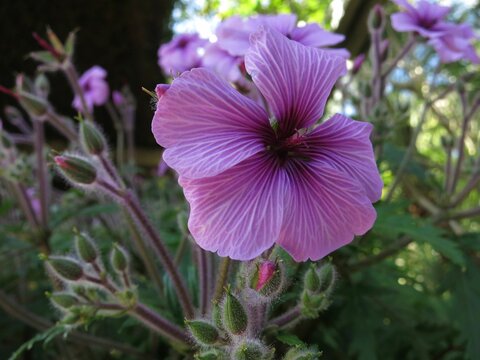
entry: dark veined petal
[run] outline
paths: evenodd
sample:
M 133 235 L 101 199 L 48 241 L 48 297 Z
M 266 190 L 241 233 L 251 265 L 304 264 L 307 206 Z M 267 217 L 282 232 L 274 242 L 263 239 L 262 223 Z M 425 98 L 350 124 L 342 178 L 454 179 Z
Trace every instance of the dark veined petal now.
M 254 82 L 265 97 L 280 125 L 285 132 L 310 126 L 322 116 L 326 102 L 333 87 L 338 78 L 346 72 L 346 64 L 345 59 L 331 55 L 319 49 L 308 47 L 291 40 L 272 29 L 265 27 L 261 28 L 250 37 L 251 46 L 246 55 L 245 59 L 247 72 L 252 76 Z
M 157 142 L 166 148 L 164 155 L 165 162 L 182 176 L 190 178 L 198 178 L 216 175 L 246 159 L 264 149 L 261 133 L 270 129 L 268 118 L 264 109 L 232 88 L 227 82 L 208 69 L 194 69 L 182 74 L 179 78 L 175 79 L 169 89 L 159 99 L 152 124 L 152 131 Z
M 278 243 L 297 261 L 316 260 L 320 259 L 342 246 L 351 242 L 355 235 L 362 235 L 372 227 L 376 217 L 376 213 L 362 187 L 355 181 L 349 178 L 346 174 L 319 162 L 306 162 L 298 161 L 290 164 L 288 188 L 286 193 L 285 217 Z
M 249 260 L 257 256 L 272 246 L 278 237 L 283 219 L 285 188 L 285 173 L 279 169 L 276 163 L 266 152 L 257 154 L 237 165 L 216 176 L 202 179 L 188 179 L 181 177 L 179 181 L 184 190 L 185 196 L 190 205 L 189 229 L 195 240 L 203 249 L 216 252 L 221 256 L 228 256 L 233 259 L 244 260 Z
M 351 177 L 363 187 L 370 201 L 374 202 L 380 199 L 383 187 L 383 182 L 380 176 L 376 163 L 370 136 L 373 127 L 370 123 L 355 121 L 340 114 L 336 114 L 331 118 L 314 129 L 306 138 L 306 149 L 303 151 L 315 160 L 319 160 L 328 165 L 344 173 L 347 177 Z

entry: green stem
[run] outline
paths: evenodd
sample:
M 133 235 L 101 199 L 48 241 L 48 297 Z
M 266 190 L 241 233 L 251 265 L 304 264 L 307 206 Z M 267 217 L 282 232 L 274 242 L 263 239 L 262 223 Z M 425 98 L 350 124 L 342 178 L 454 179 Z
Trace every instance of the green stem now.
M 226 284 L 228 277 L 229 270 L 231 262 L 231 259 L 228 257 L 224 257 L 226 258 L 223 258 L 220 265 L 219 272 L 216 284 L 215 289 L 213 300 L 215 302 L 219 302 L 221 299 L 224 292 L 224 288 Z

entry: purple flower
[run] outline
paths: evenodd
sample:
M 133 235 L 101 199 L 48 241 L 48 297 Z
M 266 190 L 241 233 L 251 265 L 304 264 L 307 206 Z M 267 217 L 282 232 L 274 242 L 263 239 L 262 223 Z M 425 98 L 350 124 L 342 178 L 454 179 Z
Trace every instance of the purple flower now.
M 84 98 L 89 111 L 93 110 L 94 105 L 100 106 L 107 102 L 109 95 L 109 86 L 105 79 L 106 79 L 107 74 L 106 70 L 99 66 L 94 66 L 84 73 L 83 73 L 79 80 L 79 84 L 84 94 Z M 73 101 L 73 106 L 77 111 L 82 111 L 82 104 L 80 98 L 76 95 Z
M 403 32 L 416 32 L 427 38 L 435 37 L 444 32 L 444 19 L 450 10 L 449 7 L 438 5 L 425 0 L 418 1 L 416 8 L 410 4 L 407 0 L 392 0 L 398 5 L 404 8 L 404 12 L 395 13 L 391 15 L 392 26 L 396 31 Z
M 466 24 L 448 24 L 444 25 L 445 31 L 442 35 L 430 39 L 429 42 L 435 49 L 439 55 L 441 62 L 446 63 L 454 62 L 463 59 L 468 60 L 475 64 L 480 63 L 480 59 L 471 41 L 476 38 L 475 34 L 470 26 Z
M 201 49 L 206 45 L 207 40 L 200 38 L 198 34 L 182 34 L 176 36 L 169 42 L 161 46 L 158 51 L 159 65 L 165 73 L 169 75 L 183 72 L 191 69 L 200 66 L 201 62 Z
M 360 70 L 366 58 L 366 55 L 362 53 L 363 54 L 360 54 L 353 60 L 352 71 L 353 74 L 357 74 Z
M 247 18 L 242 18 L 238 16 L 232 16 L 220 24 L 216 32 L 219 46 L 232 55 L 239 56 L 244 56 L 249 48 L 249 36 L 261 26 L 267 26 L 272 28 L 291 39 L 304 45 L 321 48 L 333 52 L 337 55 L 348 58 L 350 53 L 345 49 L 325 49 L 326 47 L 338 44 L 344 40 L 344 35 L 332 33 L 321 28 L 318 24 L 310 23 L 303 27 L 297 27 L 297 17 L 292 14 L 281 14 L 279 15 L 263 15 Z
M 261 106 L 238 92 L 223 79 L 208 69 L 200 68 L 182 74 L 159 99 L 152 124 L 152 131 L 158 143 L 166 149 L 163 156 L 166 163 L 179 173 L 179 182 L 190 205 L 189 229 L 197 243 L 203 248 L 234 259 L 245 260 L 254 258 L 276 243 L 292 255 L 295 260 L 319 259 L 369 230 L 375 221 L 376 213 L 371 203 L 379 199 L 383 185 L 376 166 L 369 136 L 372 128 L 371 124 L 354 121 L 338 113 L 317 127 L 315 123 L 322 117 L 327 99 L 337 79 L 346 72 L 345 60 L 290 40 L 274 30 L 262 27 L 251 38 L 251 46 L 246 55 L 246 69 L 265 98 L 274 117 L 270 117 Z
M 234 83 L 239 83 L 246 82 L 245 76 L 242 72 L 241 69 L 244 63 L 243 57 L 232 55 L 217 44 L 219 43 L 212 43 L 207 46 L 202 61 L 202 66 L 213 70 L 228 81 Z

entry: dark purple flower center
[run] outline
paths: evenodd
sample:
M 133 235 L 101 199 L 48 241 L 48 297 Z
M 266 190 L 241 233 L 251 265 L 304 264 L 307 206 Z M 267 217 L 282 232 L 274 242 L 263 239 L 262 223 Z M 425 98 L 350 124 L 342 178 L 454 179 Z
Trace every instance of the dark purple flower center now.
M 421 17 L 417 20 L 419 21 L 419 26 L 420 26 L 426 29 L 431 29 L 438 21 L 437 19 L 428 17 Z
M 267 138 L 265 142 L 267 151 L 275 157 L 282 166 L 290 159 L 301 159 L 308 160 L 308 156 L 304 153 L 307 146 L 305 139 L 304 131 L 296 130 L 292 133 L 282 133 L 281 131 L 277 131 L 274 135 Z

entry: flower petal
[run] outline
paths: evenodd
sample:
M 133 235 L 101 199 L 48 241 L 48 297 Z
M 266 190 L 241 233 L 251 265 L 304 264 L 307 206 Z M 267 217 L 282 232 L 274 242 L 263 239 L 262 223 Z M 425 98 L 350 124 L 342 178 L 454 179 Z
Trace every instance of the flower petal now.
M 335 45 L 341 42 L 345 39 L 345 35 L 330 32 L 325 30 L 316 23 L 311 23 L 301 27 L 296 27 L 291 33 L 291 39 L 300 43 L 306 46 L 317 47 L 323 47 Z
M 279 234 L 283 217 L 283 207 L 285 176 L 266 152 L 256 155 L 214 177 L 193 180 L 181 177 L 179 181 L 191 208 L 189 222 L 189 229 L 196 242 L 204 249 L 211 251 L 217 251 L 219 256 L 228 256 L 233 259 L 246 260 L 254 258 L 273 245 Z
M 315 122 L 322 116 L 327 99 L 337 79 L 346 72 L 346 64 L 345 59 L 330 55 L 318 49 L 307 47 L 289 39 L 274 30 L 262 26 L 258 31 L 250 36 L 251 46 L 245 58 L 247 70 L 252 77 L 254 82 L 267 100 L 282 129 L 287 132 L 296 129 L 307 127 Z
M 376 217 L 376 212 L 362 188 L 343 173 L 337 170 L 321 164 L 321 162 L 298 162 L 291 164 L 289 187 L 286 193 L 288 197 L 286 201 L 284 222 L 278 242 L 296 261 L 318 260 L 342 246 L 352 241 L 355 235 L 362 235 L 372 227 Z
M 371 202 L 378 201 L 381 197 L 383 186 L 383 182 L 380 176 L 376 163 L 370 136 L 373 127 L 370 123 L 355 121 L 340 114 L 336 114 L 331 118 L 314 129 L 306 138 L 306 148 L 304 153 L 317 160 L 321 160 L 325 164 L 342 172 L 346 176 L 359 183 L 365 191 L 367 196 Z
M 190 178 L 198 178 L 216 175 L 258 152 L 265 148 L 261 135 L 262 131 L 271 131 L 267 115 L 264 109 L 232 88 L 227 82 L 208 69 L 193 69 L 177 78 L 159 100 L 152 124 L 152 131 L 158 143 L 166 148 L 164 155 L 165 162 L 182 176 Z

